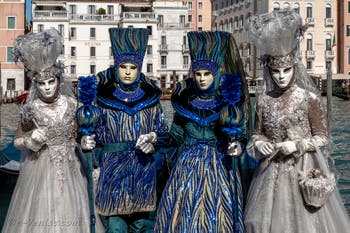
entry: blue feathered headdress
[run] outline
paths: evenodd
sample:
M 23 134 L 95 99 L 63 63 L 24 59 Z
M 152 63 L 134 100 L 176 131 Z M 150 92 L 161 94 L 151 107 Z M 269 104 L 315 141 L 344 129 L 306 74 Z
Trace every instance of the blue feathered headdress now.
M 122 63 L 129 62 L 133 63 L 137 65 L 140 71 L 142 67 L 143 58 L 147 47 L 149 33 L 148 29 L 142 28 L 109 28 L 109 32 L 112 50 L 114 58 L 116 68 Z
M 190 54 L 192 65 L 192 70 L 195 71 L 201 69 L 206 69 L 212 72 L 215 77 L 218 77 L 220 67 L 225 55 L 228 46 L 229 38 L 229 33 L 221 31 L 207 31 L 193 32 L 195 31 L 187 33 L 188 37 Z

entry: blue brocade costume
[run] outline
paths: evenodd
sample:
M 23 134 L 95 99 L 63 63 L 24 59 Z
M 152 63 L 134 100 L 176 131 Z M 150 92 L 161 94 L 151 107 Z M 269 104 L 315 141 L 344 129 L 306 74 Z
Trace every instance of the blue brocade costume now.
M 202 92 L 197 88 L 194 78 L 189 78 L 182 83 L 178 83 L 171 100 L 175 113 L 174 119 L 169 134 L 168 145 L 181 147 L 178 158 L 166 186 L 158 209 L 154 232 L 192 233 L 239 232 L 244 232 L 243 211 L 243 194 L 239 169 L 240 158 L 233 158 L 227 154 L 228 144 L 233 141 L 240 141 L 244 151 L 244 145 L 248 137 L 244 133 L 244 112 L 239 103 L 242 97 L 240 76 L 229 74 L 221 76 L 216 71 L 213 62 L 199 61 L 199 69 L 209 69 L 216 77 L 212 89 Z M 211 42 L 212 49 L 217 46 L 215 53 L 226 52 L 224 47 L 230 34 L 223 32 L 202 32 L 198 34 L 189 34 L 190 53 L 195 46 L 190 42 L 198 35 Z M 192 70 L 198 64 L 192 55 Z
M 166 128 L 160 102 L 161 91 L 154 82 L 149 80 L 140 71 L 134 83 L 127 85 L 122 82 L 118 76 L 118 65 L 127 62 L 132 62 L 141 70 L 143 56 L 148 39 L 148 29 L 138 29 L 114 28 L 110 30 L 113 53 L 115 57 L 115 65 L 97 74 L 96 82 L 90 82 L 96 90 L 95 105 L 101 114 L 95 129 L 95 141 L 102 149 L 102 154 L 99 158 L 100 173 L 95 192 L 95 204 L 98 213 L 104 217 L 107 232 L 152 232 L 153 222 L 149 214 L 156 210 L 157 192 L 157 170 L 162 168 L 162 158 L 156 158 L 155 154 L 146 154 L 134 147 L 140 135 L 152 132 L 162 135 Z M 82 84 L 83 88 L 79 92 L 91 92 L 89 85 Z M 85 80 L 86 84 L 90 81 Z M 124 47 L 120 46 L 121 42 Z
M 100 175 L 96 191 L 96 202 L 99 213 L 103 215 L 128 214 L 136 212 L 154 211 L 156 207 L 156 182 L 155 163 L 152 155 L 147 155 L 135 149 L 135 143 L 139 136 L 153 131 L 158 133 L 165 129 L 162 120 L 162 111 L 159 100 L 161 92 L 152 82 L 146 81 L 141 73 L 140 87 L 131 92 L 125 92 L 121 89 L 116 88 L 112 81 L 108 81 L 103 85 L 99 85 L 97 96 L 97 105 L 101 113 L 101 119 L 96 129 L 96 140 L 98 144 L 103 145 L 103 155 L 100 166 Z M 110 68 L 106 71 L 98 74 L 102 81 L 105 79 L 112 79 L 115 68 Z

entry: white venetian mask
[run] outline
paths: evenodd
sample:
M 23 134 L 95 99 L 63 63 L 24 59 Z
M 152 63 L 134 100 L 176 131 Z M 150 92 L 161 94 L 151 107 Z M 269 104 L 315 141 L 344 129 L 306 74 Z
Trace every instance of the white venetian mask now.
M 52 77 L 50 78 L 36 81 L 35 84 L 39 93 L 40 96 L 45 100 L 47 100 L 53 97 L 54 97 L 57 92 L 58 87 L 59 83 L 58 78 L 54 77 Z
M 210 87 L 214 80 L 214 76 L 213 75 L 209 70 L 203 69 L 204 70 L 199 70 L 195 71 L 195 79 L 198 87 L 202 90 L 206 90 Z
M 289 84 L 294 74 L 294 66 L 291 66 L 287 67 L 275 68 L 269 67 L 271 76 L 272 78 L 275 82 L 280 88 L 286 88 Z
M 132 63 L 123 63 L 119 65 L 118 70 L 118 74 L 121 81 L 122 82 L 127 85 L 133 84 L 135 80 L 136 80 L 138 72 L 138 66 Z

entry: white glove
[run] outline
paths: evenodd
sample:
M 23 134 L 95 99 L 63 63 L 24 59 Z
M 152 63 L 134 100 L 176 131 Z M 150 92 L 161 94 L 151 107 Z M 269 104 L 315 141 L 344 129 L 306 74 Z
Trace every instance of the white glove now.
M 35 152 L 38 152 L 45 143 L 47 139 L 46 134 L 46 132 L 42 129 L 34 129 L 30 137 L 24 137 L 24 144 L 26 148 L 31 150 Z
M 228 149 L 228 155 L 232 156 L 237 157 L 241 156 L 242 152 L 242 148 L 239 142 L 233 142 L 229 144 Z
M 140 136 L 137 141 L 136 144 L 136 148 L 141 149 L 144 145 L 145 144 L 155 143 L 157 140 L 157 136 L 155 132 L 151 132 L 151 133 L 140 135 Z
M 92 175 L 94 183 L 95 182 L 97 182 L 99 178 L 100 172 L 100 168 L 95 168 L 97 169 L 93 169 Z
M 278 148 L 280 148 L 280 152 L 285 155 L 289 155 L 297 151 L 296 143 L 293 141 L 285 141 L 283 142 L 277 143 L 276 146 Z
M 269 156 L 274 150 L 275 149 L 273 145 L 269 142 L 261 141 L 256 141 L 254 145 L 257 150 L 263 155 L 265 156 Z
M 81 142 L 81 146 L 83 150 L 91 150 L 95 148 L 96 144 L 95 139 L 94 141 L 95 136 L 94 134 L 90 136 L 83 135 L 85 136 L 82 136 Z
M 143 153 L 147 154 L 152 153 L 155 151 L 154 145 L 153 147 L 153 144 L 149 143 L 145 143 L 143 144 L 137 149 L 140 149 Z

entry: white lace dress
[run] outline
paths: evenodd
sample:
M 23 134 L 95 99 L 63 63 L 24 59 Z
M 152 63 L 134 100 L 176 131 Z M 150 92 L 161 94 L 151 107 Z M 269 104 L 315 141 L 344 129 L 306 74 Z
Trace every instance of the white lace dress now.
M 87 190 L 87 181 L 83 174 L 81 165 L 75 153 L 74 124 L 74 119 L 77 102 L 72 98 L 61 95 L 57 101 L 53 103 L 45 103 L 38 99 L 34 100 L 32 104 L 32 111 L 34 119 L 40 128 L 47 128 L 47 143 L 37 152 L 32 152 L 26 156 L 21 166 L 20 174 L 14 191 L 2 232 L 7 233 L 89 233 L 89 202 Z M 30 135 L 31 131 L 24 132 L 23 136 Z

